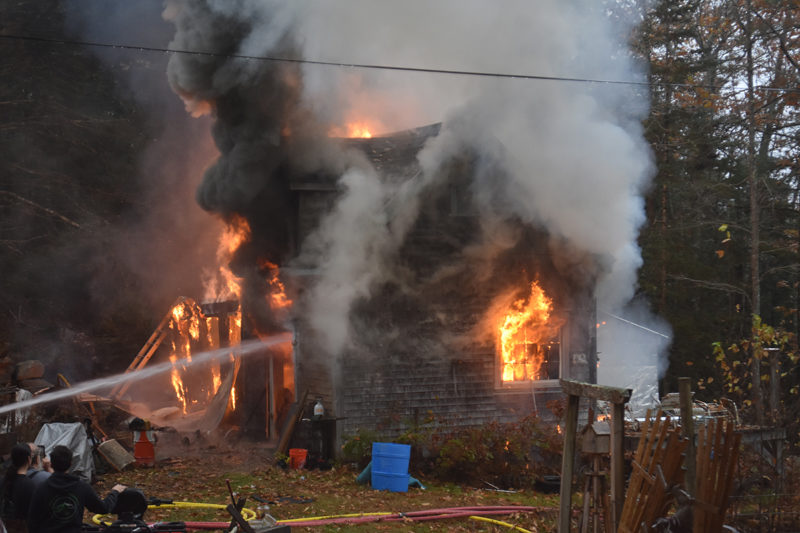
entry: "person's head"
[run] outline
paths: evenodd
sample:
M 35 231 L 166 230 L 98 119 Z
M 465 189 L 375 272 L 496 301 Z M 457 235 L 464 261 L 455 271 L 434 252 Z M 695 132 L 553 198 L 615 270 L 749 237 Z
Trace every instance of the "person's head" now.
M 26 444 L 20 443 L 13 446 L 10 454 L 12 466 L 17 469 L 26 466 L 30 463 L 31 455 L 31 448 Z
M 64 473 L 68 471 L 71 465 L 72 459 L 72 452 L 68 447 L 61 445 L 57 445 L 50 453 L 50 459 L 52 468 L 56 472 Z
M 39 446 L 32 442 L 29 442 L 28 445 L 30 449 L 31 455 L 31 466 L 41 470 L 42 464 L 42 460 L 43 456 L 42 451 Z

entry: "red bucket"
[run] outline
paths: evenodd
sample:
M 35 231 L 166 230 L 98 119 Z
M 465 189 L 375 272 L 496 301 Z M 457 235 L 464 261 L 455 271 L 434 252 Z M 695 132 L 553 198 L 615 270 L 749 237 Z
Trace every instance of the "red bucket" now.
M 300 469 L 304 467 L 306 462 L 308 451 L 307 449 L 295 449 L 289 449 L 289 465 L 291 469 Z

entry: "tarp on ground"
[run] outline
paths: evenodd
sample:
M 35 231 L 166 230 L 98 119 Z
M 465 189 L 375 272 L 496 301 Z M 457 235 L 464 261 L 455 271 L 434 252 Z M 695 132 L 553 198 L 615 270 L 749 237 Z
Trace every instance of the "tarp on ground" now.
M 113 403 L 122 410 L 142 419 L 150 422 L 152 426 L 161 428 L 170 427 L 181 433 L 192 433 L 197 431 L 208 432 L 215 430 L 221 422 L 226 412 L 235 380 L 240 367 L 240 358 L 236 358 L 230 370 L 226 373 L 220 386 L 212 399 L 208 402 L 204 408 L 188 413 L 183 413 L 180 408 L 176 406 L 154 409 L 142 402 L 131 402 L 118 399 Z
M 63 445 L 71 449 L 73 454 L 70 472 L 87 482 L 91 482 L 95 469 L 92 451 L 92 445 L 87 436 L 85 428 L 81 423 L 49 423 L 42 426 L 34 442 L 35 444 L 44 446 L 46 455 L 49 455 L 56 446 Z

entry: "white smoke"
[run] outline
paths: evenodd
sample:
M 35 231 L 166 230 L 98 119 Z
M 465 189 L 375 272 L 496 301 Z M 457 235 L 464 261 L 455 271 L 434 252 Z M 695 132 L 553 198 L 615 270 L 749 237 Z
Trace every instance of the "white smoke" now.
M 505 0 L 499 4 L 476 0 L 340 0 L 330 3 L 307 0 L 166 0 L 163 16 L 177 28 L 169 48 L 211 53 L 171 55 L 169 81 L 193 114 L 212 113 L 215 119 L 214 134 L 221 160 L 207 173 L 197 197 L 205 208 L 224 213 L 252 207 L 254 199 L 276 185 L 280 189 L 280 164 L 288 158 L 279 138 L 288 127 L 296 140 L 289 165 L 306 173 L 325 168 L 340 173 L 341 199 L 302 249 L 301 260 L 319 265 L 320 279 L 310 292 L 310 319 L 334 354 L 346 345 L 351 335 L 350 312 L 357 300 L 368 297 L 378 284 L 401 277 L 395 259 L 425 195 L 453 156 L 468 150 L 499 165 L 501 172 L 475 178 L 470 188 L 481 217 L 482 241 L 464 252 L 464 257 L 485 258 L 514 246 L 519 234 L 511 219 L 547 229 L 555 255 L 565 270 L 585 269 L 586 276 L 598 278 L 598 308 L 616 313 L 633 297 L 641 255 L 635 240 L 645 217 L 641 198 L 653 169 L 640 124 L 647 111 L 647 92 L 627 85 L 288 63 L 278 59 L 303 59 L 336 63 L 565 78 L 647 81 L 626 49 L 629 31 L 642 14 L 635 7 L 593 0 Z M 441 133 L 418 155 L 422 173 L 400 185 L 382 180 L 363 158 L 343 156 L 314 135 L 353 120 L 366 120 L 376 135 L 443 121 Z M 124 33 L 121 22 L 142 17 L 104 6 L 98 17 L 83 10 L 92 40 L 115 41 Z M 608 327 L 600 337 L 602 359 L 614 351 L 624 360 L 635 359 L 633 352 L 657 353 L 666 349 L 661 336 L 653 349 L 607 337 Z M 258 208 L 285 216 L 278 193 Z M 651 323 L 640 316 L 619 313 L 634 323 Z M 137 37 L 132 33 L 125 42 L 136 45 Z
M 280 180 L 280 135 L 288 129 L 302 150 L 295 150 L 293 168 L 337 169 L 342 190 L 339 201 L 302 249 L 301 258 L 319 265 L 318 283 L 310 292 L 310 319 L 334 354 L 349 342 L 349 313 L 357 299 L 366 298 L 375 287 L 400 275 L 394 261 L 428 188 L 446 175 L 441 170 L 455 155 L 468 151 L 493 162 L 501 172 L 474 179 L 471 186 L 483 230 L 484 250 L 509 248 L 516 242 L 511 220 L 547 230 L 561 263 L 597 279 L 598 307 L 617 311 L 633 297 L 641 256 L 636 241 L 644 216 L 642 194 L 654 169 L 640 123 L 647 113 L 647 92 L 636 85 L 596 83 L 586 80 L 646 80 L 626 48 L 629 31 L 641 13 L 633 7 L 593 0 L 506 0 L 498 5 L 479 0 L 402 1 L 345 0 L 329 3 L 298 0 L 291 2 L 260 0 L 187 2 L 170 1 L 164 15 L 178 28 L 172 48 L 214 52 L 221 55 L 175 55 L 170 62 L 170 82 L 194 112 L 212 111 L 217 117 L 215 136 L 222 155 L 215 168 L 208 172 L 199 196 L 206 209 L 242 209 L 269 184 Z M 362 158 L 331 157 L 330 145 L 308 133 L 362 119 L 381 134 L 441 121 L 444 128 L 419 155 L 421 174 L 401 185 L 380 179 Z M 469 75 L 465 72 L 546 77 L 563 79 L 532 79 Z M 346 67 L 351 64 L 414 68 L 418 70 Z M 462 74 L 423 72 L 419 69 L 458 71 Z M 301 64 L 279 60 L 300 58 L 313 62 Z
M 508 184 L 476 183 L 475 195 L 484 216 L 497 220 L 513 217 L 547 229 L 557 243 L 567 242 L 580 255 L 596 255 L 602 264 L 597 295 L 601 306 L 617 310 L 633 296 L 641 256 L 635 240 L 645 215 L 641 196 L 653 169 L 639 123 L 647 109 L 646 97 L 630 87 L 581 82 L 531 80 L 370 70 L 358 72 L 359 83 L 353 83 L 354 72 L 313 65 L 304 67 L 305 98 L 309 106 L 330 120 L 365 115 L 391 131 L 444 119 L 444 130 L 420 155 L 425 180 L 434 180 L 441 165 L 466 148 L 484 152 L 489 147 L 501 146 Z M 480 1 L 436 2 L 380 2 L 355 0 L 306 7 L 296 22 L 304 57 L 328 61 L 466 71 L 596 79 L 641 81 L 645 79 L 625 50 L 624 31 L 601 4 L 591 1 L 506 1 L 501 7 Z M 389 246 L 370 246 L 372 253 L 353 258 L 352 269 L 326 271 L 317 292 L 328 295 L 328 288 L 360 284 L 366 266 L 354 264 L 359 260 L 381 265 L 394 250 Z M 330 251 L 355 239 L 351 229 L 344 234 L 327 225 Z M 374 209 L 375 205 L 347 197 L 344 205 L 356 210 Z M 406 217 L 413 218 L 416 202 L 406 201 Z M 372 228 L 365 228 L 362 242 L 376 238 Z M 424 191 L 421 183 L 413 190 Z

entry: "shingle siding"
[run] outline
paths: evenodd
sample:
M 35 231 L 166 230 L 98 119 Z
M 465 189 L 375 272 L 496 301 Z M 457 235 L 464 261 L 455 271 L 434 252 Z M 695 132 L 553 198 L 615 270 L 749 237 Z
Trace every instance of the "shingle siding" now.
M 322 396 L 330 414 L 340 418 L 339 437 L 369 428 L 389 439 L 431 418 L 434 424 L 457 427 L 473 426 L 492 421 L 514 421 L 534 412 L 545 418 L 554 419 L 546 404 L 563 396 L 551 383 L 500 387 L 494 341 L 473 335 L 496 294 L 510 285 L 524 287 L 534 273 L 547 283 L 548 294 L 556 294 L 567 321 L 562 332 L 562 367 L 570 377 L 592 381 L 594 358 L 594 314 L 591 299 L 591 280 L 568 276 L 554 264 L 547 235 L 543 231 L 521 225 L 519 243 L 495 257 L 494 270 L 484 272 L 481 262 L 466 264 L 463 256 L 465 244 L 475 242 L 482 231 L 473 206 L 464 193 L 472 163 L 468 156 L 448 170 L 452 186 L 429 191 L 421 197 L 420 214 L 395 258 L 413 291 L 389 282 L 374 288 L 368 300 L 355 302 L 351 314 L 358 322 L 353 336 L 358 345 L 347 350 L 334 361 L 322 358 L 323 349 L 316 349 L 312 331 L 302 322 L 298 323 L 296 390 Z M 415 157 L 428 135 L 435 135 L 439 128 L 366 141 L 359 145 L 390 182 L 411 179 L 418 170 Z M 338 194 L 334 176 L 297 179 L 292 188 L 297 198 L 296 242 L 300 243 L 315 228 Z M 312 273 L 298 283 L 312 285 L 314 269 L 325 265 L 301 265 Z M 455 266 L 450 274 L 442 276 L 443 266 Z

